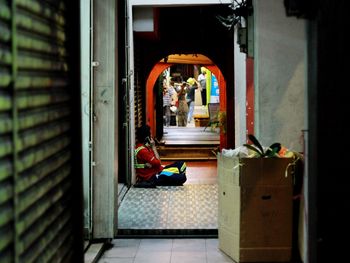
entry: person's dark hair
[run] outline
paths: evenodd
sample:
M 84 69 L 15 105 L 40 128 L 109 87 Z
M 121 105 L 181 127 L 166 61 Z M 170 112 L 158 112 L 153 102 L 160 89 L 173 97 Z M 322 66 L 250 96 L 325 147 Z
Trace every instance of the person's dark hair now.
M 145 141 L 145 138 L 150 136 L 150 126 L 146 125 L 142 125 L 142 126 L 137 128 L 136 135 L 137 140 L 142 143 L 143 142 Z

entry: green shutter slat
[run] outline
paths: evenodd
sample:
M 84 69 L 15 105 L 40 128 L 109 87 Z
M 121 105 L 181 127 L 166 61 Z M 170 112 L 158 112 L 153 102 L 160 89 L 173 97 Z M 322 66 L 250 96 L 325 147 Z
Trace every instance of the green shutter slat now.
M 17 25 L 21 30 L 25 30 L 31 32 L 44 35 L 45 36 L 49 36 L 55 39 L 60 42 L 64 42 L 66 39 L 66 35 L 64 31 L 59 27 L 58 26 L 54 26 L 46 20 L 39 17 L 35 17 L 29 14 L 22 12 L 18 14 L 17 19 Z
M 25 76 L 18 76 L 16 84 L 16 89 L 47 89 L 55 87 L 55 88 L 62 87 L 66 87 L 68 83 L 66 79 L 62 79 L 49 76 L 36 76 L 29 75 Z
M 56 191 L 54 195 L 50 196 L 49 200 L 46 199 L 46 202 L 41 205 L 46 208 L 46 210 L 40 209 L 39 214 L 35 213 L 31 210 L 23 216 L 22 215 L 23 220 L 21 222 L 18 226 L 19 233 L 21 234 L 25 233 L 28 229 L 32 227 L 39 221 L 41 222 L 36 228 L 36 235 L 31 235 L 31 237 L 26 240 L 28 245 L 41 235 L 39 234 L 49 228 L 53 221 L 64 211 L 64 207 L 54 202 L 62 202 L 61 198 L 64 195 L 62 191 Z M 24 251 L 28 247 L 23 247 Z M 34 210 L 37 210 L 36 207 L 34 207 Z M 45 220 L 42 219 L 45 218 Z
M 73 238 L 71 234 L 69 232 L 69 228 L 73 227 L 69 224 L 67 224 L 63 229 L 62 234 L 52 239 L 48 249 L 42 251 L 42 256 L 45 260 L 45 262 L 73 262 L 72 258 L 69 258 L 72 252 L 69 248 L 74 245 L 73 242 Z M 55 248 L 58 247 L 60 248 L 58 250 L 52 249 Z
M 23 53 L 19 54 L 20 57 L 18 63 L 18 67 L 21 69 L 32 70 L 36 70 L 57 71 L 67 71 L 68 67 L 67 63 L 65 61 L 61 61 L 57 59 L 55 60 L 47 57 L 41 56 L 42 57 L 37 57 L 31 54 L 22 52 Z
M 11 16 L 10 6 L 9 8 L 7 1 L 3 0 L 0 0 L 0 19 L 3 20 L 10 20 Z
M 68 94 L 64 93 L 56 93 L 58 94 L 53 93 L 35 94 L 31 95 L 27 93 L 17 98 L 17 104 L 19 109 L 23 109 L 35 107 L 45 106 L 54 103 L 58 103 L 67 102 L 70 98 Z
M 38 183 L 33 189 L 30 189 L 19 197 L 20 203 L 19 201 L 18 210 L 20 213 L 27 209 L 36 202 L 48 192 L 52 190 L 57 185 L 65 179 L 69 173 L 71 169 L 69 165 L 68 165 L 63 169 L 58 171 L 53 174 L 50 178 L 45 178 L 48 179 L 42 182 Z
M 42 219 L 44 221 L 31 226 L 36 230 L 34 231 L 27 232 L 23 235 L 21 239 L 21 243 L 19 245 L 19 250 L 21 254 L 26 250 L 30 248 L 30 244 L 31 246 L 39 237 L 41 240 L 45 240 L 44 244 L 47 244 L 47 241 L 50 241 L 55 235 L 59 233 L 59 227 L 64 225 L 69 218 L 69 214 L 68 216 L 67 214 L 65 219 L 64 216 L 57 216 L 54 218 L 56 222 L 52 222 L 50 217 L 48 216 Z M 71 185 L 67 182 L 60 190 L 62 191 L 66 191 L 70 186 Z M 41 246 L 41 250 L 46 248 Z M 50 227 L 54 225 L 56 227 Z M 48 222 L 50 224 L 45 224 Z M 45 231 L 45 236 L 44 234 Z
M 15 234 L 14 233 L 14 208 L 13 204 L 14 188 L 13 178 L 12 139 L 11 133 L 12 131 L 12 116 L 11 112 L 12 106 L 12 100 L 11 91 L 9 87 L 12 80 L 12 73 L 11 66 L 13 62 L 11 44 L 11 9 L 9 5 L 9 1 L 0 0 L 0 262 L 14 262 L 14 246 L 13 248 Z
M 8 250 L 6 251 L 1 251 L 0 256 L 0 262 L 13 262 L 13 252 L 12 250 Z
M 45 53 L 55 55 L 59 55 L 63 57 L 66 56 L 66 49 L 62 46 L 57 45 L 53 45 L 49 43 L 48 42 L 49 39 L 34 39 L 33 37 L 24 35 L 20 35 L 18 38 L 18 46 L 19 48 L 28 50 Z
M 9 113 L 0 113 L 0 135 L 4 133 L 8 133 L 12 131 L 12 118 Z
M 0 139 L 0 158 L 11 154 L 13 150 L 13 145 L 11 141 L 11 136 L 1 136 Z
M 61 12 L 57 11 L 59 10 L 54 10 L 48 5 L 43 2 L 40 3 L 36 1 L 30 0 L 17 0 L 16 2 L 18 7 L 19 7 L 26 10 L 31 12 L 31 13 L 39 15 L 49 20 L 54 20 L 55 24 L 63 27 L 65 24 L 65 19 Z M 61 11 L 63 11 L 63 8 L 61 8 Z
M 41 235 L 40 240 L 34 243 L 33 247 L 28 248 L 28 243 L 35 238 L 35 232 L 33 231 L 28 238 L 23 238 L 19 246 L 21 252 L 22 254 L 27 247 L 26 253 L 20 258 L 28 263 L 35 262 L 40 255 L 46 248 L 40 244 L 47 244 L 54 240 L 59 239 L 59 235 L 65 234 L 71 229 L 71 225 L 69 225 L 71 219 L 69 213 L 65 213 L 58 218 L 52 223 L 57 227 L 53 228 L 49 228 L 45 233 L 45 235 Z M 65 230 L 65 228 L 68 224 L 68 226 Z M 56 247 L 57 249 L 57 244 Z
M 10 110 L 12 107 L 12 99 L 9 94 L 5 93 L 2 93 L 0 90 L 0 111 Z
M 10 73 L 7 68 L 0 68 L 0 90 L 3 89 L 8 89 L 8 87 L 11 81 L 11 77 Z M 0 52 L 1 53 L 1 50 Z M 1 55 L 0 56 L 1 58 Z
M 0 51 L 0 58 L 2 62 L 2 63 L 10 65 L 12 61 L 11 53 L 8 51 L 3 49 L 3 50 Z
M 0 251 L 1 251 L 7 248 L 13 241 L 13 229 L 12 229 L 9 227 L 2 227 L 4 228 L 0 228 Z M 0 255 L 2 254 L 1 252 Z
M 13 221 L 14 213 L 13 207 L 12 204 L 6 204 L 4 205 L 0 205 L 0 212 L 1 210 L 0 217 L 0 228 L 4 227 L 4 226 L 12 221 Z
M 13 186 L 11 182 L 7 181 L 0 183 L 0 205 L 4 203 L 9 201 L 9 200 L 13 198 Z
M 70 68 L 67 61 L 69 54 L 66 43 L 67 33 L 65 6 L 63 0 L 18 0 L 14 1 L 0 0 L 0 212 L 0 262 L 58 262 L 72 251 L 74 239 L 71 235 L 73 226 L 72 221 L 73 212 L 70 202 L 72 198 L 71 143 L 71 91 L 72 87 L 68 77 Z
M 20 113 L 19 120 L 19 128 L 20 130 L 29 128 L 34 127 L 38 125 L 47 123 L 67 116 L 70 114 L 70 110 L 68 106 L 64 104 L 63 105 L 53 106 L 52 105 L 47 107 L 37 109 L 29 110 Z
M 7 159 L 0 159 L 0 182 L 6 179 L 11 176 L 13 171 L 12 164 L 11 160 Z
M 64 151 L 55 155 L 51 158 L 46 160 L 44 163 L 40 163 L 32 168 L 28 171 L 27 172 L 20 175 L 18 184 L 16 186 L 16 193 L 20 193 L 24 191 L 28 188 L 32 186 L 42 179 L 47 176 L 50 176 L 50 172 L 51 173 L 60 167 L 65 163 L 71 158 L 71 155 L 69 151 Z
M 64 149 L 69 145 L 71 140 L 70 139 L 67 134 L 65 136 L 48 142 L 38 148 L 35 148 L 20 156 L 20 160 L 18 166 L 18 171 L 21 172 L 33 166 L 47 158 L 52 155 Z
M 50 217 L 52 212 L 51 212 L 50 208 L 52 208 L 53 204 L 59 201 L 64 195 L 63 190 L 62 192 L 60 188 L 60 191 L 56 191 L 55 193 L 50 196 L 50 199 L 45 199 L 44 201 L 33 207 L 23 216 L 21 222 L 17 225 L 19 233 L 20 234 L 21 234 L 30 228 L 37 221 L 42 217 L 49 211 Z
M 70 129 L 70 123 L 67 121 L 60 121 L 62 122 L 55 123 L 27 131 L 24 133 L 20 134 L 18 144 L 18 150 L 21 151 L 32 146 L 34 146 L 43 142 L 50 139 L 60 135 L 66 132 Z

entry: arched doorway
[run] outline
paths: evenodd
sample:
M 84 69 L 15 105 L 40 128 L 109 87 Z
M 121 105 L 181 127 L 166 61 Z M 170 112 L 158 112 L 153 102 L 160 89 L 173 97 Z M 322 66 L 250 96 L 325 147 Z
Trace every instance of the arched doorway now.
M 169 67 L 174 64 L 196 64 L 205 65 L 206 68 L 215 75 L 218 82 L 220 98 L 220 112 L 226 112 L 227 99 L 226 94 L 226 82 L 224 77 L 221 71 L 218 66 L 214 64 L 210 59 L 203 55 L 185 55 L 171 55 L 167 56 L 167 62 L 164 61 L 164 59 L 156 63 L 149 74 L 146 83 L 145 99 L 146 117 L 146 121 L 150 126 L 152 130 L 152 134 L 156 134 L 156 129 L 157 123 L 155 115 L 155 108 L 156 98 L 154 90 L 155 84 L 158 78 L 163 71 Z M 221 129 L 220 134 L 220 148 L 224 148 L 227 147 L 227 134 L 234 131 L 229 130 Z

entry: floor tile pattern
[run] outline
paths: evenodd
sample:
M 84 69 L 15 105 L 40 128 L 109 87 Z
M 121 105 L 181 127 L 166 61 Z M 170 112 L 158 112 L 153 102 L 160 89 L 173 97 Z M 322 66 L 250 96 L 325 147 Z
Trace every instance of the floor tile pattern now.
M 98 261 L 98 263 L 144 263 L 215 263 L 233 263 L 234 261 L 218 249 L 218 239 L 206 239 L 201 239 L 114 239 L 112 242 L 113 247 L 105 252 L 102 257 Z
M 217 184 L 186 184 L 183 186 L 166 186 L 148 189 L 142 188 L 130 188 L 119 208 L 118 213 L 118 229 L 218 229 L 217 217 L 218 211 L 218 189 Z

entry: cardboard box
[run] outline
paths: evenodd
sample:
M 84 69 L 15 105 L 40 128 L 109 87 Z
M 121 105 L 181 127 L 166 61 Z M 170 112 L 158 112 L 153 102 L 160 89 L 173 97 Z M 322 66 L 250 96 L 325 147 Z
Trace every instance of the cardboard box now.
M 237 262 L 287 262 L 291 260 L 292 242 L 292 177 L 290 174 L 289 164 L 294 160 L 290 158 L 246 158 L 226 157 L 219 154 L 218 159 L 219 194 L 219 248 L 230 257 Z

